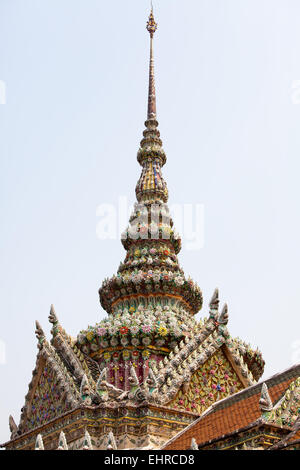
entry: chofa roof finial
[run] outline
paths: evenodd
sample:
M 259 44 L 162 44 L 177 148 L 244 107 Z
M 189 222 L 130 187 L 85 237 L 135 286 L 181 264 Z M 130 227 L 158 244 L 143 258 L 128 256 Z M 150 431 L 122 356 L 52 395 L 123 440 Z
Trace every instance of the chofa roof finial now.
M 42 350 L 43 344 L 45 340 L 46 339 L 45 334 L 39 322 L 37 321 L 35 322 L 36 328 L 35 333 L 36 337 L 38 340 L 38 348 Z
M 214 291 L 213 295 L 209 303 L 209 308 L 210 318 L 214 320 L 216 319 L 218 315 L 219 299 L 219 291 L 217 287 Z
M 17 435 L 18 427 L 15 422 L 13 417 L 12 416 L 11 414 L 9 417 L 9 427 L 11 434 L 11 438 L 13 438 Z
M 218 323 L 226 325 L 228 322 L 228 307 L 227 303 L 225 303 L 222 310 L 220 315 L 218 319 Z
M 52 326 L 51 332 L 54 338 L 57 335 L 59 326 L 59 321 L 56 313 L 53 304 L 51 304 L 50 311 L 48 318 L 50 323 L 52 323 L 53 327 Z

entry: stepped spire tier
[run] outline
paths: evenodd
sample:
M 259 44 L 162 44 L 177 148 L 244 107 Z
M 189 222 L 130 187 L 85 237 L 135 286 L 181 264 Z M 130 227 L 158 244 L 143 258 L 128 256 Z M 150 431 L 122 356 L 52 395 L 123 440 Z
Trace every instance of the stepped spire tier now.
M 167 204 L 168 194 L 167 186 L 163 178 L 161 169 L 166 161 L 156 117 L 156 102 L 153 48 L 154 34 L 157 28 L 152 10 L 146 27 L 150 35 L 150 54 L 147 121 L 136 159 L 142 167 L 141 175 L 136 186 L 136 194 L 137 200 L 127 228 L 122 235 L 122 243 L 127 253 L 124 261 L 120 265 L 116 276 L 105 280 L 99 290 L 101 306 L 109 313 L 109 319 L 100 327 L 116 331 L 119 327 L 124 328 L 118 341 L 114 335 L 113 342 L 117 344 L 123 340 L 123 346 L 128 340 L 145 345 L 152 344 L 160 348 L 175 346 L 176 341 L 189 334 L 195 323 L 193 315 L 199 311 L 202 305 L 202 294 L 200 289 L 190 278 L 186 278 L 179 264 L 177 257 L 181 247 L 181 239 L 175 231 Z M 124 334 L 128 330 L 130 340 Z M 112 341 L 107 336 L 107 341 Z
M 162 142 L 160 138 L 160 133 L 157 128 L 158 124 L 156 117 L 156 98 L 154 68 L 153 45 L 153 39 L 157 26 L 153 14 L 152 9 L 147 24 L 147 29 L 150 34 L 150 51 L 149 74 L 148 103 L 147 119 L 145 123 L 146 128 L 143 133 L 144 137 L 141 142 L 137 157 L 138 161 L 143 168 L 141 176 L 136 187 L 136 195 L 138 202 L 145 203 L 156 203 L 167 202 L 168 198 L 168 193 L 167 186 L 162 176 L 161 167 L 166 163 L 166 156 L 162 146 Z

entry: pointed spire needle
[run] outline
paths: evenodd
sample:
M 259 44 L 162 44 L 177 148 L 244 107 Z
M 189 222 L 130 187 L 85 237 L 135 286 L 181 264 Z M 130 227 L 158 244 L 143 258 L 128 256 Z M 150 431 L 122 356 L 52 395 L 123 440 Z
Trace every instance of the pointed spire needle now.
M 157 23 L 155 22 L 152 9 L 151 10 L 147 24 L 147 29 L 150 34 L 150 52 L 149 75 L 149 79 L 148 102 L 148 108 L 147 119 L 156 119 L 156 97 L 155 86 L 154 69 L 153 46 L 153 38 L 154 34 L 157 29 Z

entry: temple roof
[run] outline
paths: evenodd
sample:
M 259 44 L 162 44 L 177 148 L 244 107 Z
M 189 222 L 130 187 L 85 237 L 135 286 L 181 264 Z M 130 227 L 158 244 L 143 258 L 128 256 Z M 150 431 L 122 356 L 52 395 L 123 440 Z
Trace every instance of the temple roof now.
M 42 329 L 37 321 L 36 334 L 38 341 L 38 351 L 36 365 L 22 411 L 20 422 L 17 427 L 10 417 L 12 439 L 40 426 L 44 423 L 48 422 L 56 416 L 83 406 L 104 406 L 115 407 L 124 406 L 138 406 L 142 403 L 146 403 L 173 408 L 172 401 L 182 386 L 190 382 L 193 374 L 209 361 L 217 352 L 221 350 L 231 365 L 237 378 L 243 387 L 247 387 L 255 381 L 250 370 L 243 358 L 239 341 L 233 340 L 230 336 L 226 326 L 228 320 L 227 307 L 219 314 L 217 309 L 218 297 L 215 292 L 210 305 L 210 316 L 203 322 L 198 323 L 178 345 L 156 365 L 152 364 L 143 382 L 139 381 L 132 366 L 130 374 L 134 383 L 134 392 L 120 390 L 108 382 L 106 368 L 100 368 L 98 363 L 91 357 L 80 350 L 77 341 L 68 335 L 60 324 L 53 306 L 50 311 L 49 320 L 52 324 L 52 340 L 48 342 Z M 59 397 L 49 396 L 46 400 L 50 400 L 48 408 L 43 405 L 44 413 L 39 415 L 39 421 L 34 420 L 31 425 L 31 420 L 34 416 L 35 407 L 42 407 L 39 403 L 35 404 L 35 400 L 45 400 L 43 393 L 52 393 L 44 388 L 42 393 L 38 389 L 40 381 L 43 377 L 51 379 L 51 384 L 56 386 L 56 393 Z M 57 403 L 61 403 L 61 399 L 65 405 L 53 413 L 48 411 Z M 103 399 L 103 393 L 108 393 L 107 398 Z M 126 347 L 126 352 L 130 351 L 130 347 Z
M 278 442 L 269 449 L 271 450 L 280 450 L 292 447 L 298 449 L 299 451 L 300 447 L 300 418 L 298 418 L 293 427 L 291 431 L 286 435 Z
M 49 320 L 52 324 L 52 339 L 48 342 L 40 324 L 36 322 L 36 333 L 39 351 L 19 425 L 10 417 L 11 439 L 15 440 L 34 431 L 39 433 L 42 428 L 56 419 L 77 410 L 118 409 L 136 409 L 143 406 L 158 407 L 180 417 L 189 416 L 188 423 L 201 414 L 198 420 L 168 444 L 170 446 L 189 445 L 192 436 L 196 446 L 261 420 L 262 411 L 267 412 L 270 425 L 277 425 L 273 405 L 295 378 L 294 369 L 270 378 L 263 387 L 255 384 L 264 371 L 264 362 L 261 353 L 238 339 L 232 338 L 227 328 L 228 318 L 227 303 L 219 312 L 219 292 L 216 288 L 209 304 L 209 315 L 198 323 L 193 316 L 202 308 L 202 294 L 200 288 L 190 278 L 186 278 L 177 258 L 181 245 L 180 238 L 174 229 L 167 205 L 168 192 L 161 170 L 166 161 L 156 118 L 156 102 L 153 49 L 153 39 L 157 26 L 151 9 L 147 27 L 150 37 L 150 57 L 147 119 L 137 156 L 142 172 L 136 187 L 137 202 L 122 241 L 127 254 L 124 262 L 120 264 L 117 274 L 104 281 L 99 291 L 101 304 L 109 316 L 94 326 L 81 331 L 75 339 L 69 336 L 60 324 L 53 306 L 50 311 Z M 277 408 L 283 417 L 291 406 L 283 401 Z M 244 388 L 242 392 L 237 393 L 210 406 L 212 402 Z M 63 434 L 59 440 L 59 448 L 66 446 Z
M 194 438 L 199 448 L 211 443 L 225 438 L 234 433 L 238 433 L 242 430 L 262 424 L 279 425 L 272 418 L 272 413 L 264 415 L 260 406 L 260 400 L 262 388 L 262 381 L 214 404 L 198 419 L 187 428 L 164 445 L 163 449 L 168 450 L 189 449 L 191 444 L 191 439 Z M 280 405 L 280 401 L 288 391 L 289 387 L 293 390 L 295 386 L 299 387 L 300 383 L 300 363 L 278 374 L 276 374 L 263 382 L 267 385 L 268 392 L 276 409 L 276 403 Z
M 38 341 L 38 351 L 35 368 L 33 369 L 32 378 L 28 387 L 28 392 L 25 398 L 25 403 L 22 409 L 19 425 L 14 427 L 14 422 L 12 417 L 10 418 L 12 435 L 12 439 L 27 432 L 31 428 L 30 420 L 35 411 L 34 408 L 34 398 L 45 401 L 43 416 L 40 416 L 40 422 L 35 422 L 34 427 L 48 421 L 52 418 L 51 407 L 55 406 L 56 403 L 63 399 L 64 407 L 56 411 L 57 416 L 77 407 L 82 403 L 82 396 L 81 391 L 83 379 L 87 381 L 90 387 L 95 387 L 95 385 L 100 373 L 97 363 L 91 358 L 83 354 L 76 346 L 76 341 L 66 333 L 59 323 L 52 304 L 50 312 L 49 319 L 53 325 L 51 342 L 48 342 L 40 324 L 36 321 L 36 334 Z M 45 396 L 41 395 L 41 391 L 37 392 L 41 379 L 46 382 L 50 380 L 49 386 L 44 388 Z M 51 396 L 51 390 L 55 385 L 55 390 Z M 47 404 L 49 399 L 49 407 Z

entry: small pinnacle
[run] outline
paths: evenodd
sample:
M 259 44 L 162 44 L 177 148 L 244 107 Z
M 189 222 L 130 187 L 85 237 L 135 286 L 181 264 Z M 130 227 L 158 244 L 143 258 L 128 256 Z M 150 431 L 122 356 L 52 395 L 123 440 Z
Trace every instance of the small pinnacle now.
M 111 430 L 108 435 L 108 439 L 107 450 L 117 450 L 117 447 L 113 432 Z
M 270 411 L 273 409 L 273 405 L 266 383 L 263 383 L 261 391 L 261 397 L 259 401 L 259 403 L 261 411 L 265 412 Z
M 36 320 L 35 324 L 36 328 L 35 333 L 38 340 L 40 341 L 45 338 L 45 334 L 39 322 Z
M 198 450 L 198 446 L 195 439 L 196 438 L 192 438 L 191 443 L 191 449 L 194 450 Z
M 49 316 L 48 318 L 50 323 L 54 323 L 58 322 L 58 319 L 55 311 L 54 306 L 55 305 L 51 304 Z
M 218 323 L 227 324 L 228 322 L 228 307 L 227 303 L 225 303 L 222 310 L 218 320 L 220 322 Z
M 219 291 L 217 287 L 214 291 L 214 292 L 209 304 L 210 308 L 214 308 L 217 309 L 219 304 Z
M 44 446 L 42 436 L 43 435 L 39 434 L 38 435 L 36 439 L 35 450 L 44 450 Z
M 13 417 L 12 416 L 11 414 L 9 417 L 9 424 L 10 432 L 12 433 L 16 432 L 18 428 L 15 422 Z

